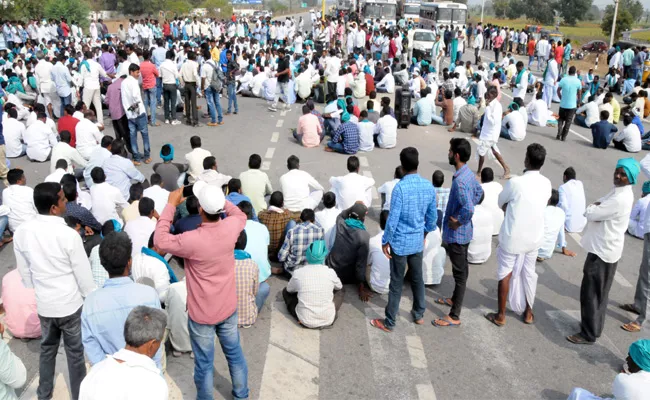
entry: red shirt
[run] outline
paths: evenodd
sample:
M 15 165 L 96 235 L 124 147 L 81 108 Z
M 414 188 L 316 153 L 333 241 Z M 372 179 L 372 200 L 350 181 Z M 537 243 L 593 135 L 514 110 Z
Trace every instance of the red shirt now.
M 556 46 L 555 51 L 555 59 L 558 64 L 562 64 L 562 62 L 564 54 L 564 47 L 562 46 Z
M 165 23 L 163 26 L 163 33 L 165 36 L 169 36 L 171 35 L 171 31 L 169 23 Z
M 534 56 L 535 54 L 536 42 L 533 40 L 532 40 L 528 42 L 528 55 L 530 56 Z
M 152 62 L 148 61 L 144 61 L 140 64 L 140 68 L 142 80 L 142 87 L 144 90 L 149 89 L 156 87 L 156 79 L 159 75 L 158 69 L 156 67 Z
M 375 90 L 375 86 L 373 78 L 371 74 L 365 74 L 366 86 L 366 95 L 367 95 L 371 94 L 369 93 Z
M 66 23 L 62 21 L 61 24 L 61 28 L 63 32 L 63 36 L 66 37 L 68 37 L 70 29 Z
M 68 115 L 65 115 L 58 120 L 58 125 L 57 129 L 59 134 L 64 131 L 70 131 L 71 137 L 70 146 L 75 147 L 76 145 L 76 126 L 79 121 L 78 119 Z

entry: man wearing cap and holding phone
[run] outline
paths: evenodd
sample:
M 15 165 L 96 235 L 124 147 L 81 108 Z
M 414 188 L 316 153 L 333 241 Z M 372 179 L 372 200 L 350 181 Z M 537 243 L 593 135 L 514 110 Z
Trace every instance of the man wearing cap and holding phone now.
M 233 385 L 232 396 L 237 399 L 249 397 L 247 364 L 241 347 L 238 329 L 237 303 L 234 253 L 235 245 L 240 233 L 245 227 L 247 217 L 240 209 L 225 199 L 222 188 L 198 180 L 192 187 L 180 188 L 170 193 L 168 202 L 161 215 L 154 234 L 154 243 L 160 250 L 183 258 L 185 267 L 188 290 L 187 306 L 189 319 L 188 323 L 191 343 L 195 358 L 194 380 L 197 388 L 197 399 L 212 399 L 214 372 L 214 334 L 218 336 L 223 351 L 227 358 Z M 170 234 L 170 229 L 176 209 L 190 193 L 197 197 L 199 204 L 199 212 L 202 222 L 197 229 L 177 235 Z

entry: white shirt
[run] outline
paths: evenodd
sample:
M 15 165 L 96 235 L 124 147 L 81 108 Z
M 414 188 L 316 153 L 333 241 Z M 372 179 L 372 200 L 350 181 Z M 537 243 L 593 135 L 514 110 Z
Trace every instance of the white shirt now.
M 324 265 L 307 264 L 299 268 L 295 269 L 287 286 L 286 290 L 291 293 L 298 292 L 298 304 L 296 307 L 296 313 L 300 322 L 307 327 L 312 328 L 316 328 L 331 325 L 334 321 L 336 313 L 335 307 L 333 301 L 333 290 L 338 290 L 342 288 L 342 284 L 335 271 Z
M 106 359 L 96 364 L 85 377 L 80 386 L 79 400 L 136 400 L 143 399 L 168 400 L 168 385 L 153 360 L 147 356 L 125 349 L 121 349 L 113 355 L 107 355 Z M 115 360 L 125 361 L 120 363 Z
M 616 400 L 646 400 L 650 391 L 650 372 L 642 370 L 632 374 L 619 373 L 613 382 L 612 387 L 612 393 Z
M 505 115 L 502 119 L 502 126 L 505 127 L 508 123 L 508 132 L 510 136 L 513 141 L 521 141 L 525 138 L 526 134 L 526 124 L 522 115 L 522 114 L 517 111 L 513 111 Z
M 502 116 L 502 107 L 500 103 L 496 98 L 489 103 L 485 109 L 485 115 L 479 138 L 481 140 L 496 142 L 500 135 Z
M 128 76 L 123 82 L 121 88 L 121 98 L 124 109 L 128 119 L 134 119 L 145 113 L 145 109 L 141 94 L 139 83 L 133 76 Z M 130 107 L 137 104 L 137 106 L 134 110 L 130 110 Z
M 528 107 L 529 124 L 542 127 L 547 125 L 548 118 L 548 108 L 546 102 L 542 99 L 537 99 L 530 103 Z
M 454 98 L 452 102 L 453 106 L 453 121 L 457 121 L 460 109 L 462 107 L 467 104 L 467 102 L 463 97 L 459 96 Z
M 34 75 L 38 83 L 38 87 L 41 93 L 50 93 L 54 91 L 55 87 L 52 81 L 51 72 L 54 66 L 53 64 L 48 61 L 43 59 L 39 61 L 34 69 Z
M 125 208 L 129 205 L 125 200 L 120 190 L 106 182 L 98 184 L 93 184 L 90 190 L 92 205 L 92 213 L 99 223 L 102 224 L 109 220 L 114 219 L 123 224 L 121 219 L 117 211 L 117 207 Z
M 517 176 L 510 179 L 499 196 L 498 203 L 500 207 L 507 204 L 504 222 L 499 233 L 499 246 L 508 253 L 515 254 L 522 254 L 538 249 L 542 243 L 544 231 L 544 212 L 551 194 L 552 187 L 550 181 L 538 171 L 527 171 L 521 176 Z
M 635 202 L 630 217 L 630 226 L 629 230 L 631 234 L 639 238 L 643 238 L 646 231 L 645 223 L 646 221 L 646 213 L 648 204 L 650 204 L 650 196 L 646 195 Z M 633 220 L 635 224 L 633 226 L 632 222 Z
M 13 184 L 3 190 L 2 195 L 2 204 L 10 209 L 10 213 L 8 215 L 8 223 L 9 229 L 14 233 L 21 224 L 34 218 L 38 214 L 33 201 L 33 189 L 30 187 L 21 185 Z
M 191 345 L 188 328 L 187 296 L 188 294 L 185 278 L 182 281 L 171 284 L 168 291 L 167 298 L 166 310 L 168 314 L 168 321 L 169 337 L 174 350 L 188 352 L 192 350 Z
M 280 179 L 281 190 L 284 195 L 284 200 L 285 208 L 293 212 L 297 212 L 301 211 L 305 208 L 309 208 L 311 205 L 309 196 L 310 192 L 310 188 L 314 190 L 325 190 L 308 172 L 297 169 L 293 169 L 281 176 Z
M 155 209 L 158 214 L 162 214 L 164 208 L 168 201 L 169 196 L 170 192 L 158 185 L 153 185 L 143 191 L 143 197 L 147 197 L 153 200 Z
M 582 182 L 576 179 L 572 179 L 562 185 L 558 188 L 559 196 L 559 202 L 558 206 L 564 210 L 566 216 L 565 227 L 568 232 L 582 232 L 587 222 L 587 220 L 584 215 L 585 214 L 586 204 L 585 194 Z
M 513 98 L 519 97 L 523 100 L 525 97 L 528 85 L 528 75 L 529 75 L 528 71 L 524 71 L 518 84 L 517 83 L 513 89 Z M 516 73 L 515 76 L 516 78 Z
M 625 234 L 627 230 L 629 217 L 634 201 L 634 194 L 630 184 L 623 187 L 615 187 L 606 195 L 598 200 L 600 205 L 591 204 L 586 208 L 585 215 L 588 222 L 583 234 L 581 245 L 585 250 L 598 256 L 606 263 L 615 263 L 620 259 L 623 250 Z
M 370 285 L 373 290 L 381 294 L 385 294 L 388 293 L 390 281 L 390 261 L 384 254 L 382 248 L 382 237 L 384 233 L 382 229 L 377 235 L 372 237 L 369 242 L 369 249 L 367 265 L 370 267 Z
M 140 247 L 137 252 L 134 252 L 132 256 L 133 258 L 131 272 L 134 281 L 138 282 L 139 278 L 150 278 L 154 283 L 154 287 L 158 294 L 162 304 L 166 303 L 170 284 L 170 278 L 169 273 L 165 264 L 157 258 L 149 256 L 143 254 Z M 126 232 L 129 225 L 143 218 L 153 222 L 152 233 L 155 226 L 155 222 L 145 217 L 141 217 L 126 224 L 125 230 Z M 131 237 L 130 231 L 126 233 Z M 135 249 L 135 240 L 134 247 Z
M 349 208 L 357 201 L 363 201 L 367 208 L 371 206 L 372 197 L 368 195 L 369 189 L 373 187 L 375 183 L 374 179 L 364 176 L 354 172 L 352 172 L 340 177 L 331 177 L 330 180 L 331 190 L 336 196 L 337 209 L 341 210 L 345 210 Z
M 389 93 L 390 94 L 395 92 L 395 80 L 393 74 L 389 72 L 383 77 L 381 81 L 376 84 L 377 89 L 378 88 L 385 88 L 388 94 Z
M 95 287 L 88 259 L 86 255 L 80 235 L 73 229 L 67 226 L 62 217 L 39 215 L 20 226 L 16 231 L 14 237 L 14 251 L 18 270 L 26 288 L 35 288 L 38 315 L 46 317 L 57 318 L 68 316 L 77 311 L 83 304 L 83 300 Z
M 51 151 L 51 149 L 57 142 L 56 136 L 48 126 L 42 120 L 37 120 L 26 129 L 23 135 L 23 139 L 27 146 L 26 152 L 28 157 L 32 160 L 40 162 L 46 161 Z
M 391 148 L 395 147 L 396 143 L 397 129 L 397 121 L 389 113 L 380 118 L 377 122 L 374 133 L 379 135 L 377 138 L 380 148 Z
M 203 162 L 205 158 L 211 156 L 211 152 L 202 148 L 195 148 L 189 153 L 185 155 L 185 158 L 188 162 L 189 166 L 188 172 L 190 176 L 188 181 L 193 184 L 196 179 L 203 171 Z
M 386 182 L 378 188 L 378 193 L 386 195 L 385 196 L 385 201 L 382 210 L 390 210 L 390 204 L 392 193 L 393 190 L 395 186 L 399 181 L 399 179 L 395 179 Z
M 6 157 L 9 158 L 19 157 L 23 150 L 22 140 L 25 133 L 25 125 L 16 119 L 7 117 L 5 117 L 2 122 L 3 128 L 3 133 L 5 140 L 5 145 Z
M 557 245 L 565 246 L 564 224 L 565 218 L 565 213 L 561 208 L 548 205 L 544 212 L 544 234 L 543 241 L 538 252 L 538 256 L 545 259 L 551 258 Z
M 155 228 L 156 224 L 155 220 L 142 215 L 130 221 L 124 226 L 124 232 L 127 233 L 132 243 L 132 258 L 141 253 L 142 247 L 148 247 L 149 239 Z
M 159 68 L 163 84 L 171 84 L 176 85 L 176 80 L 180 77 L 176 64 L 172 60 L 168 59 L 162 62 Z
M 72 147 L 68 143 L 62 142 L 58 142 L 52 149 L 50 172 L 54 172 L 56 168 L 56 164 L 58 160 L 62 159 L 66 160 L 68 167 L 66 172 L 73 173 L 74 167 L 79 168 L 84 168 L 88 162 L 84 159 L 81 155 L 77 149 Z
M 111 156 L 111 152 L 101 146 L 97 146 L 92 152 L 87 163 L 83 173 L 85 182 L 87 187 L 90 188 L 93 184 L 90 174 L 94 167 L 102 167 L 103 163 L 107 159 Z
M 66 174 L 66 170 L 62 169 L 63 168 L 59 168 L 47 176 L 45 177 L 44 182 L 49 182 L 60 183 L 62 178 Z
M 375 129 L 375 124 L 370 121 L 366 120 L 358 123 L 357 125 L 359 129 L 359 135 L 360 141 L 359 150 L 367 152 L 374 150 L 374 142 L 373 137 Z
M 492 215 L 489 209 L 482 204 L 477 204 L 474 208 L 474 213 L 472 217 L 473 235 L 468 248 L 467 258 L 469 263 L 474 264 L 481 264 L 487 261 L 491 255 L 492 247 L 492 238 L 493 226 Z
M 332 246 L 333 246 L 336 234 L 336 220 L 341 210 L 336 207 L 330 208 L 324 208 L 323 210 L 315 212 L 315 220 L 316 224 L 323 228 L 324 233 L 324 237 L 328 251 L 331 250 Z
M 493 230 L 492 235 L 498 235 L 504 219 L 504 211 L 499 206 L 498 198 L 503 189 L 503 187 L 499 182 L 493 181 L 481 185 L 484 192 L 484 201 L 481 203 L 484 208 L 488 209 L 492 217 L 492 224 Z
M 217 186 L 217 187 L 221 188 L 229 182 L 233 178 L 227 175 L 222 174 L 215 170 L 209 169 L 210 170 L 205 170 L 197 177 L 196 181 L 203 181 L 211 185 Z
M 108 76 L 103 68 L 97 62 L 92 59 L 84 60 L 89 64 L 90 70 L 84 65 L 80 65 L 80 72 L 83 83 L 84 90 L 100 90 L 99 76 L 106 78 Z
M 641 135 L 639 129 L 636 124 L 631 123 L 622 130 L 614 134 L 612 141 L 622 142 L 625 147 L 627 151 L 633 153 L 641 151 L 642 146 L 641 139 Z
M 82 117 L 76 125 L 76 142 L 75 146 L 84 159 L 89 159 L 94 150 L 98 147 L 104 135 L 99 130 L 96 124 L 90 120 Z
M 595 123 L 599 122 L 600 118 L 600 113 L 599 108 L 595 101 L 590 101 L 580 107 L 576 110 L 576 114 L 580 114 L 584 111 L 586 115 L 585 122 L 588 127 Z

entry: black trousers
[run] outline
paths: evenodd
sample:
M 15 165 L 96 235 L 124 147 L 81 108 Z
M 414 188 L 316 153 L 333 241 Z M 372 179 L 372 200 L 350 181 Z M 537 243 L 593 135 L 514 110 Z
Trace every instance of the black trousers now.
M 558 129 L 557 138 L 564 140 L 567 136 L 569 132 L 571 126 L 576 112 L 576 108 L 568 109 L 560 107 L 558 115 L 559 115 L 558 124 Z
M 329 96 L 332 92 L 336 98 L 337 89 L 337 83 L 335 82 L 327 82 L 327 91 L 326 96 Z M 324 100 L 327 101 L 327 98 Z
M 116 120 L 112 120 L 113 127 L 116 135 L 116 139 L 121 139 L 125 142 L 126 148 L 129 153 L 132 153 L 131 141 L 130 136 L 130 132 L 128 124 L 128 120 L 126 115 L 123 115 L 120 119 Z
M 453 304 L 450 311 L 449 315 L 452 319 L 456 320 L 460 319 L 460 315 L 464 298 L 469 271 L 468 266 L 468 259 L 467 257 L 469 244 L 465 244 L 449 243 L 446 247 L 452 266 L 452 272 L 455 282 L 454 292 L 451 299 Z
M 296 308 L 299 302 L 298 297 L 298 293 L 294 293 L 288 292 L 286 288 L 282 290 L 282 295 L 288 310 L 291 315 L 298 320 L 299 320 L 296 312 Z M 340 289 L 342 290 L 334 291 L 334 295 L 333 300 L 337 314 L 343 302 L 345 294 L 345 288 Z M 326 328 L 325 326 L 320 328 Z
M 187 122 L 193 125 L 198 124 L 197 96 L 197 87 L 196 82 L 185 82 L 184 91 L 185 113 L 185 118 Z
M 588 341 L 594 342 L 601 336 L 604 326 L 609 294 L 617 268 L 617 262 L 613 263 L 607 263 L 595 254 L 588 252 L 583 269 L 583 276 L 580 293 L 581 313 L 581 335 Z

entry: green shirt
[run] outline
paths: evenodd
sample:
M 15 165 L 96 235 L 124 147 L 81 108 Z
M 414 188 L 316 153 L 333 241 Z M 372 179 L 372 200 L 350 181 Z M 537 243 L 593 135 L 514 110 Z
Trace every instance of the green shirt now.
M 630 66 L 632 63 L 634 56 L 634 52 L 630 47 L 623 52 L 622 57 L 624 66 Z

